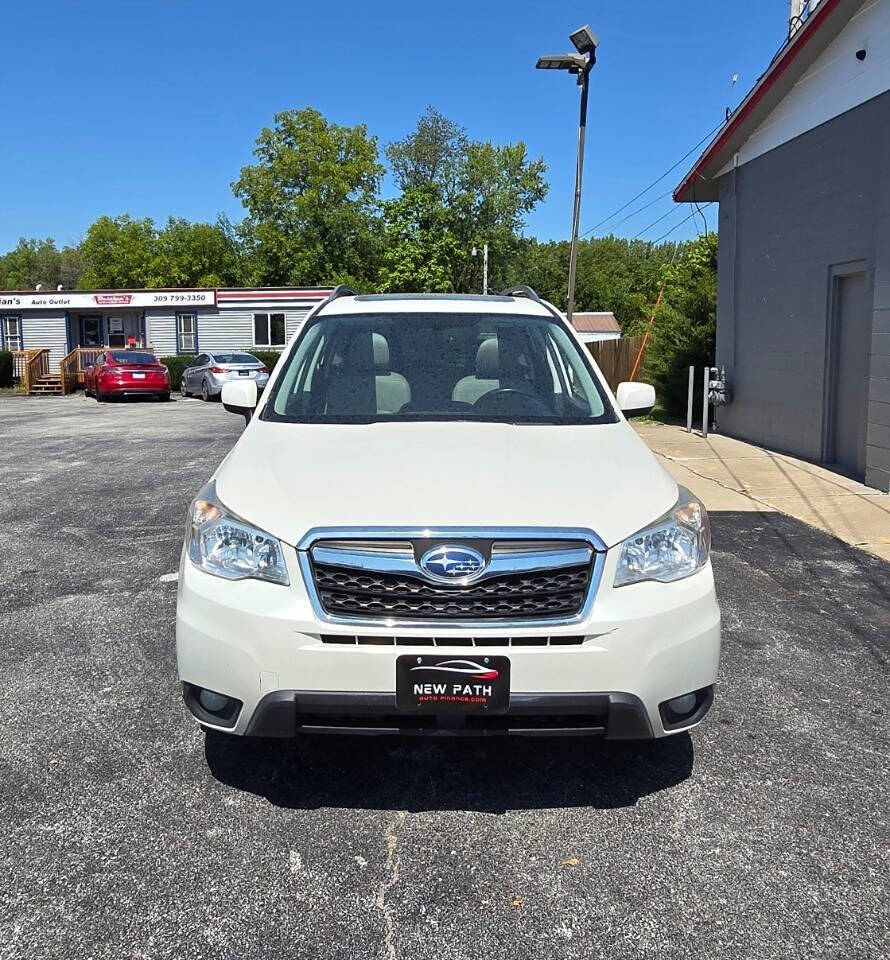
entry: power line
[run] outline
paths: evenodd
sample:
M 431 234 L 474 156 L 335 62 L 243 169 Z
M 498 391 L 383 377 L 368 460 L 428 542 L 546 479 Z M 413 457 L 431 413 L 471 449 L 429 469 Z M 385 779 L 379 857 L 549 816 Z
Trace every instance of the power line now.
M 620 220 L 613 224 L 610 230 L 614 230 L 619 226 L 655 204 L 669 196 L 671 196 L 673 191 L 667 191 L 666 193 L 662 194 L 631 213 L 627 215 Z M 584 235 L 593 231 L 588 230 Z
M 724 124 L 726 120 L 722 120 L 676 162 L 650 184 L 615 211 L 581 235 L 584 236 L 594 231 L 625 210 L 648 192 L 653 187 L 660 182 L 678 167 L 693 153 L 716 133 Z
M 694 210 L 686 217 L 657 239 L 655 241 L 651 241 L 653 245 L 657 245 L 659 243 L 684 224 L 695 217 L 700 210 L 704 210 L 713 205 L 713 202 L 709 202 L 698 210 Z
M 668 211 L 651 223 L 632 238 L 634 240 L 638 239 L 650 229 L 671 215 L 676 212 L 676 207 L 671 207 Z

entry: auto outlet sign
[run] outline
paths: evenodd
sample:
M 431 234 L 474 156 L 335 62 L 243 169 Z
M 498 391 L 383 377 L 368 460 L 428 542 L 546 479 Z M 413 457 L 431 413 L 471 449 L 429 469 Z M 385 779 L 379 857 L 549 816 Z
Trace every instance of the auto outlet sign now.
M 208 289 L 198 290 L 177 289 L 171 290 L 76 292 L 61 291 L 24 293 L 5 293 L 0 290 L 0 309 L 82 309 L 125 308 L 129 307 L 142 308 L 151 306 L 184 308 L 216 304 L 216 291 Z

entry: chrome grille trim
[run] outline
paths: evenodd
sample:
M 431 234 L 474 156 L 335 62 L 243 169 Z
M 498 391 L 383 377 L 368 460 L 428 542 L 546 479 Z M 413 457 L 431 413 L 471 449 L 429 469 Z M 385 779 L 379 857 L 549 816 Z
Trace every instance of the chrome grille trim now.
M 484 572 L 476 578 L 476 583 L 497 575 L 540 571 L 585 565 L 590 562 L 593 552 L 591 546 L 583 545 L 574 547 L 564 544 L 557 550 L 530 550 L 499 553 L 493 548 L 490 560 Z M 339 567 L 384 573 L 398 573 L 423 576 L 416 563 L 413 551 L 355 550 L 328 545 L 326 540 L 311 547 L 312 558 L 319 563 Z
M 306 588 L 316 616 L 320 622 L 347 626 L 428 628 L 433 625 L 441 632 L 443 645 L 451 631 L 481 630 L 486 632 L 521 627 L 554 627 L 580 623 L 589 617 L 600 582 L 605 558 L 606 545 L 594 532 L 586 528 L 452 527 L 425 528 L 409 527 L 313 528 L 297 543 L 298 559 Z M 426 617 L 332 614 L 322 604 L 313 573 L 313 558 L 322 564 L 363 571 L 423 577 L 412 554 L 409 560 L 405 546 L 413 541 L 458 542 L 488 541 L 493 547 L 488 569 L 475 583 L 484 584 L 487 577 L 562 569 L 587 563 L 590 569 L 589 586 L 580 610 L 571 616 L 511 617 L 492 617 L 484 619 L 431 619 Z M 452 640 L 463 641 L 474 639 L 456 635 Z M 490 567 L 496 560 L 498 564 L 493 572 Z

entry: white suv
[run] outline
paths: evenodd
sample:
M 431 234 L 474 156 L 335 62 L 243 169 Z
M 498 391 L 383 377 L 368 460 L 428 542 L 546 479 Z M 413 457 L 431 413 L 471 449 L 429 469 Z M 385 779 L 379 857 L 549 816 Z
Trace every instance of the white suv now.
M 621 384 L 616 398 L 561 314 L 526 287 L 499 296 L 359 295 L 339 287 L 306 321 L 283 355 L 260 401 L 254 381 L 225 383 L 222 403 L 249 420 L 244 433 L 191 506 L 180 570 L 177 615 L 177 661 L 187 707 L 202 726 L 238 735 L 291 736 L 298 732 L 602 734 L 610 738 L 660 738 L 698 724 L 711 705 L 720 651 L 720 618 L 709 556 L 710 526 L 703 505 L 662 468 L 624 418 L 651 410 L 655 392 L 645 384 Z

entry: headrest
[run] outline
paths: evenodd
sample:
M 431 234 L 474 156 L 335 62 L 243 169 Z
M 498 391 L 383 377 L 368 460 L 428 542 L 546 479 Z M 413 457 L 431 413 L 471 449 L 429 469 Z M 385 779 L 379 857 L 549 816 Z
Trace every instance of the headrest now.
M 375 332 L 372 336 L 373 346 L 373 352 L 375 368 L 378 375 L 388 375 L 390 371 L 390 354 L 387 340 L 383 335 Z
M 499 379 L 499 360 L 498 341 L 496 337 L 490 337 L 483 341 L 478 348 L 476 358 L 476 377 L 480 379 Z
M 370 335 L 365 331 L 356 334 L 350 342 L 342 368 L 345 373 L 356 372 L 374 372 L 378 375 L 386 375 L 390 372 L 389 368 L 390 360 L 388 343 L 383 335 L 375 332 Z

